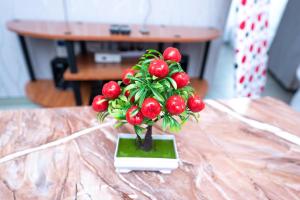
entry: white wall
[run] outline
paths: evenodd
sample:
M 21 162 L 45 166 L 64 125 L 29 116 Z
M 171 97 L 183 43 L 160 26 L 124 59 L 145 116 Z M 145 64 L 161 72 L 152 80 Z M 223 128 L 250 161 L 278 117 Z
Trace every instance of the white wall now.
M 28 76 L 17 38 L 15 34 L 8 31 L 5 26 L 6 21 L 16 18 L 23 19 L 38 19 L 61 20 L 65 20 L 63 4 L 63 0 L 1 0 L 0 5 L 0 97 L 24 96 L 24 86 L 28 78 Z M 184 1 L 180 0 L 150 0 L 151 4 L 151 12 L 148 21 L 151 24 L 182 25 L 191 26 L 208 26 L 223 29 L 225 23 L 228 10 L 231 0 L 188 0 Z M 148 5 L 147 0 L 66 0 L 67 10 L 67 15 L 70 21 L 93 21 L 109 23 L 142 23 Z M 51 41 L 32 39 L 30 41 L 30 50 L 34 67 L 38 78 L 51 78 L 49 62 L 55 55 L 54 43 Z M 190 53 L 191 56 L 189 74 L 192 76 L 198 75 L 200 69 L 202 50 L 202 44 L 185 44 L 180 46 L 184 52 Z M 219 39 L 212 44 L 211 53 L 209 57 L 207 70 L 205 75 L 208 81 L 212 81 L 215 64 L 221 39 Z

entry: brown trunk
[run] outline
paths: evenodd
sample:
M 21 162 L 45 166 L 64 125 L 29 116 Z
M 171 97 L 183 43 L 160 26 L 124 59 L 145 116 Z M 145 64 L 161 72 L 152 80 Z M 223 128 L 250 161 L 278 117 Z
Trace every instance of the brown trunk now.
M 144 140 L 142 142 L 141 138 L 137 135 L 137 140 L 139 148 L 143 149 L 145 151 L 150 151 L 152 148 L 152 126 L 148 126 L 147 129 Z

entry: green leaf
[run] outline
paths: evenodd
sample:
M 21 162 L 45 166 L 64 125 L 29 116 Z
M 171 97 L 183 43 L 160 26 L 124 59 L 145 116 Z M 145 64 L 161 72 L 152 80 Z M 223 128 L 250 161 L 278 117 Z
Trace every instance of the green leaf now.
M 164 86 L 158 82 L 154 83 L 152 85 L 153 88 L 158 89 L 165 87 Z
M 152 80 L 157 80 L 158 78 L 159 77 L 153 76 L 152 75 Z
M 196 121 L 197 122 L 199 122 L 199 117 L 200 119 L 199 114 L 200 113 L 195 113 L 191 111 L 189 111 L 188 114 L 193 117 Z
M 137 74 L 136 72 L 135 77 L 139 78 L 140 76 L 141 78 L 143 74 L 140 72 L 138 73 Z
M 172 62 L 169 66 L 170 71 L 172 69 L 179 69 L 180 71 L 184 71 L 183 70 L 180 64 L 176 62 Z
M 124 121 L 120 121 L 114 125 L 115 128 L 119 128 L 128 122 Z
M 132 91 L 131 91 L 129 96 L 128 99 L 130 99 L 135 96 L 135 95 L 139 90 L 140 89 L 136 89 Z M 136 100 L 135 99 L 135 101 L 136 101 Z
M 137 88 L 137 85 L 133 83 L 131 84 L 129 84 L 129 85 L 125 87 L 124 92 L 127 91 L 128 91 L 134 88 Z
M 130 113 L 130 117 L 133 117 L 138 114 L 139 110 L 138 108 L 136 109 Z
M 140 70 L 141 69 L 141 65 L 136 65 L 134 66 L 130 69 L 136 70 Z
M 175 81 L 171 78 L 170 77 L 166 77 L 167 80 L 171 83 L 175 90 L 176 88 L 177 90 L 177 85 Z
M 160 56 L 161 58 L 162 56 L 162 54 L 158 51 L 154 49 L 149 49 L 145 52 L 150 53 L 154 53 Z
M 187 92 L 187 93 L 189 96 L 193 94 L 194 92 L 194 88 L 193 88 L 190 86 L 186 86 L 182 88 L 180 88 L 180 91 L 184 91 Z
M 177 64 L 176 62 L 172 62 L 169 66 L 169 68 L 170 70 L 176 68 Z
M 119 120 L 123 120 L 124 119 L 125 121 L 125 116 L 127 108 L 118 109 L 112 108 L 114 107 L 109 106 L 108 110 L 109 114 L 115 118 L 115 119 Z
M 170 131 L 175 132 L 176 132 L 180 131 L 181 127 L 180 123 L 178 123 L 176 119 L 170 116 L 170 118 L 169 118 L 171 122 L 170 125 L 171 123 L 170 127 Z
M 121 95 L 118 97 L 123 101 L 127 102 L 128 101 L 126 97 L 127 96 Z
M 100 123 L 102 123 L 109 114 L 108 112 L 101 112 L 97 114 L 97 118 Z
M 145 90 L 143 90 L 143 92 L 140 97 L 139 100 L 139 107 L 142 107 L 142 105 L 144 101 L 144 100 L 146 97 L 147 91 Z
M 168 83 L 170 82 L 165 79 L 162 79 L 160 82 L 164 87 L 169 88 L 171 87 L 170 83 Z
M 158 115 L 157 117 L 157 121 L 159 121 L 161 119 L 161 115 Z
M 180 124 L 182 125 L 186 123 L 189 117 L 189 116 L 186 111 L 184 112 L 180 115 L 179 116 L 181 120 L 181 123 Z
M 134 77 L 130 75 L 129 75 L 126 77 L 130 80 L 141 82 L 143 83 L 144 81 L 139 78 Z
M 154 125 L 154 121 L 153 121 L 150 119 L 144 118 L 144 119 L 143 123 L 149 125 L 147 126 L 151 126 Z
M 182 120 L 181 118 L 181 123 L 179 124 L 183 125 L 188 121 L 189 117 L 188 115 L 187 117 L 183 118 Z
M 162 103 L 164 102 L 164 98 L 156 89 L 152 88 L 150 88 L 155 98 Z
M 163 119 L 162 125 L 162 129 L 165 131 L 169 125 L 170 122 L 169 121 L 168 116 L 165 116 Z
M 178 72 L 181 72 L 181 70 L 177 68 L 174 68 L 170 70 L 169 75 L 170 76 Z
M 135 101 L 138 101 L 144 90 L 144 88 L 141 88 L 135 95 Z
M 112 101 L 111 100 L 112 106 L 113 107 L 117 107 L 117 105 L 116 100 Z
M 145 130 L 146 129 L 139 126 L 136 126 L 135 124 L 134 129 L 136 134 L 140 136 L 141 136 L 141 135 Z
M 142 56 L 146 57 L 147 59 L 150 58 L 154 58 L 159 59 L 156 55 L 147 53 Z
M 143 60 L 142 65 L 143 65 L 147 67 L 147 63 L 148 64 L 154 59 L 148 59 L 144 61 Z

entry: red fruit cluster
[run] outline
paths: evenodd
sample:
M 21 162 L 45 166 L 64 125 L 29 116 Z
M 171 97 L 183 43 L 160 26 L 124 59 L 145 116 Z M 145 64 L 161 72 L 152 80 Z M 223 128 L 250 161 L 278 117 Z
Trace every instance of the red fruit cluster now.
M 107 110 L 108 106 L 108 100 L 111 99 L 115 99 L 120 95 L 121 91 L 121 89 L 119 85 L 114 81 L 111 81 L 103 85 L 102 92 L 103 95 L 98 95 L 94 97 L 92 104 L 92 108 L 97 112 L 103 112 Z
M 150 62 L 150 64 L 148 70 L 150 74 L 159 78 L 163 78 L 167 76 L 169 72 L 169 68 L 167 63 L 164 61 L 169 61 L 180 62 L 181 58 L 181 55 L 177 48 L 169 47 L 163 52 L 163 59 L 165 60 L 155 59 Z
M 162 108 L 161 104 L 153 97 L 147 97 L 142 104 L 141 109 L 136 105 L 131 106 L 126 113 L 126 118 L 127 122 L 133 125 L 138 125 L 143 124 L 144 118 L 153 119 L 160 115 Z M 179 95 L 173 95 L 168 98 L 165 105 L 165 109 L 172 115 L 179 115 L 185 111 L 187 106 L 190 111 L 195 112 L 199 112 L 204 109 L 205 105 L 200 97 L 195 95 L 188 98 L 187 102 Z M 163 78 L 169 75 L 169 66 L 165 61 L 181 62 L 181 55 L 177 48 L 169 47 L 163 53 L 163 59 L 155 59 L 150 62 L 148 70 L 150 74 L 159 78 Z M 107 110 L 108 106 L 108 101 L 118 98 L 121 93 L 121 87 L 114 81 L 110 81 L 103 86 L 102 93 L 104 95 L 99 95 L 94 98 L 92 105 L 93 109 L 97 112 L 102 112 Z M 182 88 L 188 85 L 190 80 L 188 74 L 184 72 L 176 72 L 171 77 L 176 83 L 178 88 Z M 131 82 L 128 76 L 134 76 L 136 71 L 132 69 L 128 69 L 123 72 L 122 77 L 122 81 L 125 85 L 129 85 Z M 124 95 L 129 99 L 130 91 L 125 91 Z M 134 96 L 129 100 L 133 105 L 135 101 Z
M 166 108 L 169 113 L 173 115 L 178 115 L 185 111 L 186 105 L 184 100 L 181 96 L 177 95 L 172 95 L 174 96 L 169 97 L 166 102 Z M 199 112 L 205 108 L 205 105 L 201 98 L 198 96 L 194 95 L 194 96 L 189 97 L 187 104 L 188 108 L 193 112 Z

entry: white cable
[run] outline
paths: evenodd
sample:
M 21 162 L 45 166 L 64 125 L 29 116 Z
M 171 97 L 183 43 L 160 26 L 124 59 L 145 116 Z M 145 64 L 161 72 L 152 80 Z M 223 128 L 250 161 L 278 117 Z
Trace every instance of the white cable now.
M 0 159 L 0 164 L 17 158 L 20 157 L 24 156 L 28 154 L 42 150 L 60 145 L 64 143 L 70 142 L 70 141 L 75 139 L 81 136 L 89 133 L 98 129 L 103 128 L 107 126 L 109 126 L 113 123 L 110 121 L 109 122 L 88 128 L 74 133 L 70 135 L 60 139 L 41 145 L 37 147 L 31 148 L 17 152 L 7 155 L 1 158 Z
M 152 7 L 151 0 L 146 0 L 148 4 L 147 7 L 146 13 L 144 18 L 143 21 L 141 29 L 140 27 L 140 32 L 145 34 L 150 32 L 148 31 L 150 30 L 148 30 L 146 25 L 149 17 L 152 11 Z
M 209 105 L 213 107 L 226 113 L 250 126 L 263 131 L 266 131 L 275 135 L 290 142 L 300 146 L 300 137 L 296 136 L 296 135 L 283 130 L 281 128 L 265 123 L 261 122 L 251 119 L 244 117 L 236 112 L 231 110 L 223 105 L 213 100 L 206 100 L 205 102 Z
M 64 15 L 64 19 L 66 23 L 69 23 L 68 9 L 67 5 L 68 6 L 66 1 L 68 0 L 63 0 L 63 5 Z

